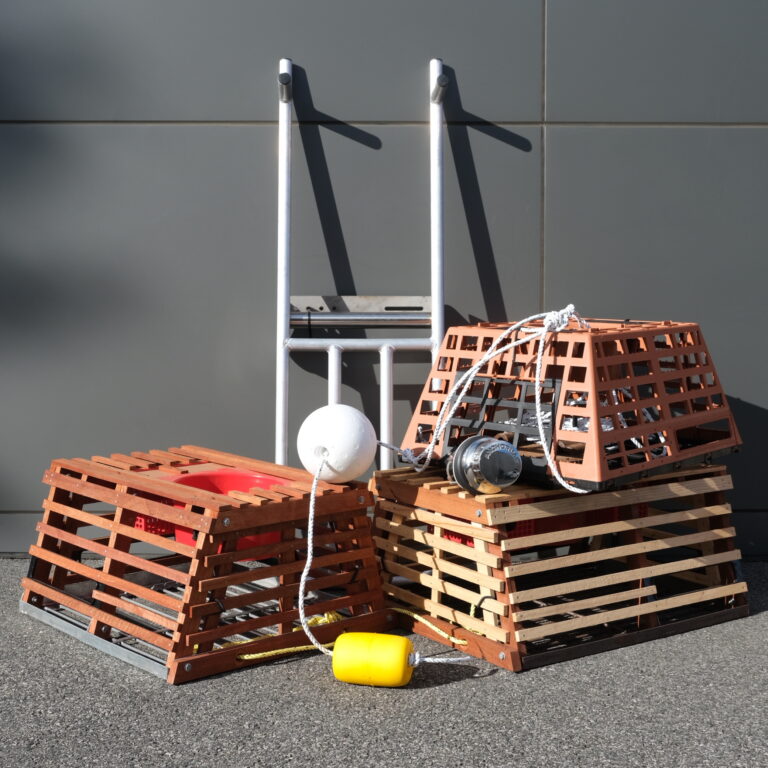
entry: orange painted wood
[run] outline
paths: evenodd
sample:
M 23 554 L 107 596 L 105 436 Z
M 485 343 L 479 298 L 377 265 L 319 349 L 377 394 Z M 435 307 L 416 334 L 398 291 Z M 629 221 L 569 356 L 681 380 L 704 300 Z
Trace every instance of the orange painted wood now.
M 123 485 L 160 496 L 167 496 L 170 489 L 167 483 L 150 478 L 145 473 L 114 469 L 83 459 L 56 459 L 51 466 L 71 470 L 112 482 L 116 485 Z M 223 510 L 241 507 L 242 503 L 220 494 L 216 494 L 180 485 L 174 484 L 172 488 L 174 497 L 190 504 L 214 510 Z
M 256 560 L 266 555 L 274 555 L 305 547 L 307 541 L 303 538 L 298 538 L 276 544 L 263 545 L 245 550 L 209 555 L 205 557 L 205 564 L 211 566 L 245 560 Z M 316 547 L 321 547 L 326 544 L 347 542 L 359 538 L 363 531 L 358 529 L 350 531 L 338 531 L 326 534 L 315 535 L 314 542 Z
M 183 555 L 190 558 L 194 556 L 195 551 L 194 547 L 178 542 L 172 537 L 160 536 L 128 525 L 117 523 L 109 516 L 91 513 L 75 509 L 62 504 L 46 500 L 42 503 L 44 509 L 60 513 L 67 517 L 75 519 L 83 523 L 125 535 L 142 542 Z
M 21 583 L 26 589 L 92 618 L 101 623 L 119 630 L 165 650 L 170 650 L 172 646 L 171 639 L 96 608 L 60 590 L 29 578 L 24 578 Z
M 176 630 L 179 624 L 179 620 L 178 616 L 175 618 L 152 610 L 146 607 L 107 593 L 101 590 L 95 589 L 92 594 L 94 599 L 125 611 L 152 622 L 160 626 L 170 630 Z
M 221 601 L 225 610 L 227 610 L 286 597 L 297 597 L 299 590 L 299 581 L 271 588 L 265 588 L 254 592 L 225 598 Z M 313 591 L 342 586 L 355 582 L 364 584 L 369 579 L 378 580 L 378 568 L 364 568 L 344 571 L 326 576 L 319 576 L 312 579 L 311 584 Z M 193 618 L 204 616 L 221 610 L 218 605 L 207 602 L 190 605 L 189 612 Z
M 44 549 L 33 544 L 30 548 L 30 555 L 39 559 L 61 567 L 95 581 L 109 585 L 128 593 L 165 607 L 178 611 L 182 610 L 182 600 L 147 588 L 128 580 L 105 574 L 100 569 L 94 568 Z
M 44 474 L 43 481 L 53 486 L 95 501 L 100 501 L 119 507 L 123 507 L 135 512 L 182 525 L 186 527 L 208 532 L 214 522 L 212 518 L 135 495 L 120 492 L 88 481 L 57 473 L 49 470 Z
M 157 575 L 169 580 L 188 585 L 190 581 L 189 575 L 178 570 L 157 564 L 156 562 L 127 552 L 123 552 L 80 536 L 75 535 L 43 523 L 38 523 L 36 528 L 41 532 L 90 552 L 113 559 Z
M 288 622 L 298 621 L 299 617 L 298 608 L 280 613 L 269 614 L 253 619 L 220 626 L 201 632 L 194 632 L 189 635 L 189 642 L 194 643 L 202 643 L 255 630 Z M 322 615 L 327 612 L 348 608 L 358 605 L 372 602 L 376 594 L 372 591 L 354 595 L 348 595 L 307 605 L 305 610 L 309 616 Z
M 199 584 L 202 591 L 214 590 L 226 586 L 232 586 L 247 583 L 254 580 L 260 580 L 289 573 L 302 572 L 304 565 L 302 561 L 260 568 L 257 573 L 249 572 L 243 572 L 215 578 L 205 579 Z M 366 553 L 363 549 L 358 551 L 345 552 L 318 557 L 313 560 L 313 564 L 316 569 L 359 560 L 365 555 L 373 554 L 372 550 Z

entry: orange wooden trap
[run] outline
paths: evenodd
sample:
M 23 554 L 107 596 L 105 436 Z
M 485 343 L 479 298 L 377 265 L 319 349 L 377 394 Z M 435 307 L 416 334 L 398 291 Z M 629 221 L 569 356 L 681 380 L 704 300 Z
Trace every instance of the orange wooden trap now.
M 663 469 L 668 471 L 730 451 L 740 444 L 740 437 L 698 324 L 690 323 L 588 320 L 590 328 L 583 328 L 572 318 L 567 328 L 545 341 L 541 400 L 551 453 L 563 477 L 584 489 L 604 490 Z M 506 433 L 523 457 L 524 479 L 544 481 L 549 473 L 539 438 L 534 399 L 536 359 L 539 341 L 523 344 L 499 356 L 481 369 L 435 448 L 435 457 L 444 456 L 469 436 L 479 434 L 491 436 Z M 449 328 L 401 445 L 419 454 L 432 439 L 438 414 L 454 382 L 479 359 L 509 326 L 487 323 Z M 526 326 L 533 331 L 541 328 L 541 320 Z M 518 338 L 512 334 L 501 346 Z
M 306 557 L 306 521 L 312 477 L 305 471 L 193 446 L 53 462 L 43 478 L 50 488 L 36 542 L 30 549 L 31 565 L 23 584 L 22 611 L 88 643 L 176 683 L 191 680 L 257 663 L 258 659 L 242 660 L 243 655 L 305 646 L 308 641 L 298 622 L 297 595 Z M 367 510 L 374 500 L 362 484 L 331 485 L 320 481 L 316 503 L 315 557 L 308 585 L 307 615 L 328 615 L 333 619 L 312 629 L 324 644 L 348 630 L 375 631 L 388 625 Z
M 369 486 L 377 497 L 374 540 L 382 562 L 385 594 L 420 614 L 463 643 L 460 650 L 510 670 L 520 671 L 746 616 L 746 585 L 739 577 L 739 552 L 734 545 L 734 531 L 724 493 L 733 486 L 723 467 L 702 466 L 632 482 L 622 489 L 576 497 L 565 489 L 545 489 L 519 483 L 504 493 L 475 497 L 431 471 L 419 475 L 412 468 L 376 472 Z M 412 630 L 452 647 L 456 647 L 420 623 L 406 623 Z

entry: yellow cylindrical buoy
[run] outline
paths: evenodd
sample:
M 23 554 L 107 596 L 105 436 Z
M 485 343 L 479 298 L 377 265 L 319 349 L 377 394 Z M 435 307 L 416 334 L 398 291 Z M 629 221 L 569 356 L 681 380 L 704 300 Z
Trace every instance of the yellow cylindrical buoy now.
M 406 637 L 376 633 L 362 632 L 342 633 L 337 639 L 333 651 L 332 664 L 334 675 L 340 681 L 354 684 L 384 687 L 400 687 L 408 684 L 412 675 L 413 669 L 408 660 L 414 650 L 412 642 Z

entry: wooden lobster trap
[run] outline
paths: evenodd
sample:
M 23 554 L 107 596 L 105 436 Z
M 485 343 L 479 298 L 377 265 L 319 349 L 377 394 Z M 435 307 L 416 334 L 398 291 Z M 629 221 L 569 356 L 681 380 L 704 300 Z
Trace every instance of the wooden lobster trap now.
M 306 560 L 306 522 L 312 477 L 305 471 L 193 446 L 162 451 L 54 461 L 43 478 L 50 488 L 36 543 L 30 548 L 31 564 L 23 584 L 22 611 L 94 646 L 178 684 L 255 663 L 267 652 L 307 646 L 308 641 L 298 621 L 297 599 L 300 575 Z M 320 641 L 327 644 L 345 630 L 374 630 L 388 625 L 367 510 L 373 499 L 362 484 L 333 485 L 320 482 L 316 502 L 315 557 L 308 584 L 307 615 L 324 616 L 313 630 Z
M 582 327 L 572 318 L 567 328 L 547 339 L 543 352 L 541 395 L 543 428 L 553 457 L 563 477 L 582 489 L 604 490 L 660 470 L 666 471 L 731 451 L 742 442 L 699 327 L 696 323 L 642 322 L 588 319 L 589 328 Z M 542 481 L 549 473 L 541 444 L 535 406 L 535 368 L 540 341 L 531 341 L 497 356 L 480 370 L 434 449 L 434 457 L 446 456 L 466 438 L 473 435 L 503 436 L 513 442 L 523 458 L 524 479 Z M 510 326 L 487 323 L 453 327 L 447 332 L 401 446 L 419 455 L 429 444 L 441 409 L 455 381 L 478 361 Z M 517 331 L 520 338 L 542 328 L 540 319 Z M 512 334 L 498 348 L 518 339 Z
M 746 584 L 740 580 L 735 535 L 724 494 L 733 484 L 723 468 L 706 466 L 638 481 L 621 490 L 576 497 L 564 490 L 548 490 L 517 484 L 509 493 L 475 497 L 436 475 L 405 469 L 378 472 L 370 482 L 377 497 L 374 539 L 382 563 L 385 594 L 416 611 L 463 643 L 461 650 L 507 669 L 522 670 L 714 624 L 747 615 Z M 445 644 L 452 645 L 418 622 L 412 630 Z

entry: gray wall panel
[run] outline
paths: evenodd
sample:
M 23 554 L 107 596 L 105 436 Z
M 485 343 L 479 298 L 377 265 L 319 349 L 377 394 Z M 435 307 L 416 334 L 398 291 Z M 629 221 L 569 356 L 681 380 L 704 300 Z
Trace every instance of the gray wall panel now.
M 0 449 L 3 509 L 32 509 L 39 503 L 41 473 L 52 457 L 128 451 L 192 441 L 270 459 L 273 446 L 275 241 L 275 130 L 274 126 L 8 125 L 0 129 L 0 145 L 16 156 L 16 175 L 0 183 L 0 227 L 5 277 L 2 313 L 5 329 L 0 346 L 4 367 L 0 395 L 4 404 L 6 440 Z M 334 269 L 343 291 L 428 293 L 427 177 L 427 127 L 376 127 L 377 150 L 324 129 L 320 145 L 310 144 L 313 164 L 322 148 L 327 186 L 319 185 L 307 166 L 300 134 L 296 136 L 294 292 L 335 292 Z M 453 140 L 464 178 L 468 167 L 484 190 L 481 201 L 450 171 L 447 182 L 448 302 L 458 312 L 483 318 L 504 311 L 533 311 L 538 294 L 539 210 L 537 133 L 528 129 L 491 136 L 472 130 Z M 324 360 L 304 355 L 293 365 L 291 435 L 306 414 L 325 397 Z M 413 400 L 428 370 L 426 356 L 414 356 L 398 373 L 397 435 L 404 430 Z M 356 358 L 347 361 L 346 383 L 363 392 L 367 412 L 376 414 L 377 367 Z M 489 269 L 497 272 L 503 289 L 484 287 Z M 25 160 L 20 153 L 32 133 L 35 148 Z M 315 192 L 321 200 L 327 240 L 320 222 Z M 463 211 L 465 198 L 474 206 L 469 223 Z M 349 390 L 346 401 L 357 404 L 360 396 Z
M 768 88 L 768 48 L 765 44 L 765 30 L 768 23 L 768 5 L 758 0 L 623 0 L 547 0 L 547 120 L 574 122 L 759 122 L 768 120 L 768 103 L 763 96 Z
M 737 507 L 765 508 L 766 495 L 757 482 L 761 472 L 761 443 L 768 425 L 768 400 L 763 383 L 767 371 L 758 329 L 764 323 L 766 270 L 764 255 L 768 247 L 768 222 L 765 216 L 768 176 L 758 171 L 768 154 L 768 128 L 640 128 L 550 127 L 547 138 L 545 261 L 547 306 L 560 306 L 572 300 L 582 312 L 592 316 L 699 321 L 726 391 L 741 403 L 733 402 L 747 441 L 742 455 L 735 462 Z
M 306 70 L 302 82 L 308 80 L 313 104 L 305 97 L 305 107 L 319 119 L 329 116 L 344 120 L 424 121 L 426 116 L 427 65 L 431 57 L 441 57 L 462 73 L 462 86 L 473 93 L 468 108 L 484 119 L 522 121 L 541 119 L 541 0 L 463 2 L 459 0 L 420 2 L 397 0 L 377 4 L 335 0 L 314 3 L 303 0 L 220 0 L 214 4 L 205 0 L 135 0 L 131 2 L 74 0 L 57 3 L 22 0 L 5 0 L 0 27 L 0 95 L 0 119 L 33 120 L 275 120 L 275 82 L 278 58 L 288 56 Z

